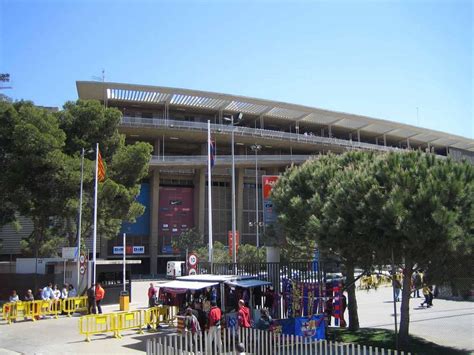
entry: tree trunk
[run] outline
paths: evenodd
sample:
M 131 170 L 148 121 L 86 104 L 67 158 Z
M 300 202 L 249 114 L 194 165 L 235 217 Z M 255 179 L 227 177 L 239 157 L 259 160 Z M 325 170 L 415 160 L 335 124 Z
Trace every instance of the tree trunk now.
M 413 272 L 413 266 L 412 262 L 406 261 L 403 272 L 402 300 L 401 305 L 400 324 L 398 338 L 398 342 L 401 347 L 406 346 L 409 342 L 409 324 L 410 320 L 409 309 L 411 289 L 411 279 Z
M 350 285 L 347 290 L 348 294 L 348 306 L 349 326 L 349 330 L 358 330 L 359 328 L 358 310 L 356 298 L 356 289 L 354 281 L 354 263 L 346 263 L 346 284 Z

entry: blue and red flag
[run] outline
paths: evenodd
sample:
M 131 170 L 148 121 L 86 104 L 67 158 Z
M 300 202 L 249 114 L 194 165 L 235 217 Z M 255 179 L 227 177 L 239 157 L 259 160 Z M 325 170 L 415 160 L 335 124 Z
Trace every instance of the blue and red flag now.
M 210 155 L 211 169 L 214 166 L 215 162 L 215 157 L 216 151 L 215 142 L 211 140 L 209 141 L 210 147 Z

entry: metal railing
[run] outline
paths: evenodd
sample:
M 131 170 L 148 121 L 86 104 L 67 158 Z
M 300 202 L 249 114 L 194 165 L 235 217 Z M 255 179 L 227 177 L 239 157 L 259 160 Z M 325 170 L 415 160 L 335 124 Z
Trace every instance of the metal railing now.
M 390 151 L 405 151 L 404 149 L 348 140 L 310 135 L 269 130 L 264 129 L 216 124 L 210 124 L 212 133 L 227 134 L 231 134 L 234 130 L 234 134 L 243 136 L 281 140 L 302 143 L 315 144 L 330 147 L 338 147 L 349 150 L 355 150 L 359 149 L 381 151 L 389 152 Z M 147 118 L 133 117 L 124 116 L 120 125 L 131 127 L 169 128 L 176 129 L 192 130 L 202 132 L 207 132 L 207 123 L 201 122 L 195 122 Z
M 191 164 L 194 166 L 206 166 L 208 157 L 205 155 L 194 155 L 190 156 L 151 156 L 150 165 L 155 165 L 186 166 Z M 280 162 L 297 163 L 302 163 L 314 156 L 308 155 L 259 155 L 258 158 L 259 165 Z M 235 155 L 235 164 L 240 165 L 248 164 L 253 166 L 255 163 L 255 156 Z M 230 166 L 232 163 L 232 156 L 228 155 L 217 155 L 215 158 L 215 164 L 218 166 Z

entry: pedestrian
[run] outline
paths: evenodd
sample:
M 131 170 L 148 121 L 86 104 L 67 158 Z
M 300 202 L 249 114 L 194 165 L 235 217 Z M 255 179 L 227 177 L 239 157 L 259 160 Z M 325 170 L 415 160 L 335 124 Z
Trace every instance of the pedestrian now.
M 433 294 L 430 286 L 424 284 L 423 289 L 422 291 L 425 298 L 425 299 L 421 304 L 421 306 L 427 305 L 427 308 L 430 308 L 433 304 L 432 305 Z
M 236 351 L 238 355 L 244 355 L 246 354 L 245 349 L 245 347 L 243 343 L 238 343 L 236 346 Z
M 27 292 L 24 297 L 24 301 L 34 301 L 34 296 L 31 289 L 28 289 Z
M 49 300 L 53 298 L 53 296 L 52 283 L 48 283 L 48 285 L 43 288 L 42 293 L 42 299 L 45 300 Z
M 262 330 L 269 330 L 272 324 L 272 318 L 270 315 L 268 310 L 264 308 L 265 309 L 262 309 L 260 318 L 258 322 L 257 323 L 256 328 Z
M 68 284 L 64 284 L 62 289 L 61 292 L 61 296 L 60 296 L 63 300 L 68 298 Z
M 153 283 L 150 283 L 150 287 L 148 289 L 148 305 L 150 308 L 158 305 L 158 300 L 157 289 L 155 288 Z
M 216 287 L 212 287 L 211 289 L 210 296 L 210 301 L 213 302 L 211 301 L 217 302 L 217 291 Z
M 77 292 L 73 285 L 71 283 L 68 288 L 68 296 L 69 298 L 76 297 L 77 297 Z
M 213 346 L 217 346 L 218 350 L 218 353 L 221 353 L 222 344 L 221 341 L 221 322 L 222 312 L 217 306 L 216 302 L 211 302 L 211 307 L 209 313 L 209 344 L 216 344 Z
M 250 320 L 250 313 L 249 308 L 245 306 L 245 303 L 243 299 L 240 299 L 238 305 L 239 305 L 238 316 L 238 321 L 239 327 L 245 328 L 249 328 L 251 327 Z
M 413 275 L 412 278 L 413 292 L 412 297 L 415 298 L 415 297 L 420 298 L 420 296 L 419 289 L 422 288 L 423 284 L 422 276 L 420 272 L 417 270 L 416 270 Z
M 189 306 L 186 310 L 185 317 L 185 330 L 190 331 L 193 335 L 197 332 L 202 330 L 201 329 L 199 322 L 197 318 L 193 313 L 192 307 L 191 309 Z
M 273 286 L 269 286 L 265 292 L 264 295 L 265 297 L 264 308 L 266 308 L 271 311 L 272 310 L 274 301 L 275 295 L 274 291 Z
M 52 299 L 56 301 L 57 300 L 59 300 L 61 295 L 61 291 L 58 288 L 57 284 L 55 284 L 52 291 Z
M 402 286 L 401 277 L 400 273 L 395 273 L 393 283 L 394 293 L 395 301 L 398 302 L 400 301 L 400 295 Z
M 95 314 L 96 312 L 96 299 L 95 288 L 95 284 L 93 284 L 88 288 L 87 292 L 88 310 L 88 314 Z
M 159 302 L 158 301 L 158 292 L 153 283 L 150 283 L 150 287 L 148 289 L 148 294 L 147 292 L 148 300 L 148 304 L 149 308 L 151 308 L 157 306 Z M 150 323 L 147 324 L 147 329 L 150 330 L 151 328 L 151 323 L 159 321 L 154 316 L 152 312 L 151 315 L 152 319 L 150 319 Z
M 341 328 L 345 328 L 347 325 L 346 320 L 345 322 L 344 314 L 346 310 L 347 306 L 347 298 L 344 293 L 343 291 L 341 294 L 341 300 L 340 298 L 341 303 L 340 308 L 341 306 L 340 319 L 340 326 Z
M 97 283 L 95 291 L 96 299 L 96 304 L 97 310 L 99 314 L 102 314 L 102 311 L 100 303 L 104 299 L 105 295 L 105 291 L 102 287 L 100 283 Z
M 13 303 L 18 302 L 19 302 L 19 297 L 16 290 L 12 290 L 11 295 L 9 297 L 9 302 Z

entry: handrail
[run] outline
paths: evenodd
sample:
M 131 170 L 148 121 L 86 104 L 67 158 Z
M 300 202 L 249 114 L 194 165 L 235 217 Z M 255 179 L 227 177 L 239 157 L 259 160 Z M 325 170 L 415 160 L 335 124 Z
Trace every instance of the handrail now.
M 227 134 L 231 134 L 233 130 L 236 135 L 292 141 L 311 144 L 320 144 L 332 146 L 339 146 L 348 149 L 360 149 L 382 151 L 406 151 L 403 149 L 394 147 L 384 146 L 362 142 L 341 139 L 285 132 L 254 128 L 216 124 L 210 123 L 212 133 Z M 176 120 L 149 118 L 131 117 L 126 116 L 122 118 L 121 126 L 126 126 L 133 127 L 137 125 L 147 127 L 160 127 L 184 129 L 207 132 L 207 123 L 201 122 L 180 121 Z

